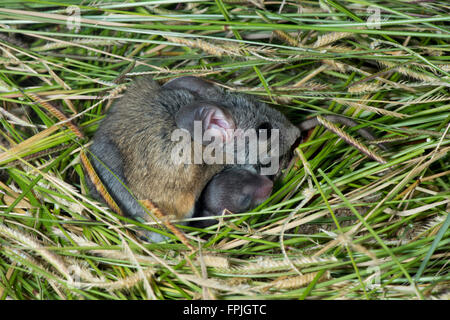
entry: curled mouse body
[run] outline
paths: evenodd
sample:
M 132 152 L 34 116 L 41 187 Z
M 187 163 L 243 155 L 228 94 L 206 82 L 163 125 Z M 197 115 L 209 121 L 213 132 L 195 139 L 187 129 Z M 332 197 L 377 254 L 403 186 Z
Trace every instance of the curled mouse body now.
M 223 144 L 234 139 L 233 131 L 253 129 L 257 132 L 276 130 L 278 137 L 278 160 L 290 158 L 290 149 L 303 131 L 309 130 L 318 124 L 317 119 L 308 119 L 296 127 L 278 111 L 248 95 L 229 92 L 201 78 L 187 76 L 174 79 L 162 86 L 146 77 L 137 80 L 131 85 L 122 98 L 115 102 L 99 126 L 90 149 L 90 159 L 98 175 L 108 191 L 123 212 L 128 216 L 137 220 L 143 220 L 147 213 L 138 200 L 150 200 L 164 213 L 180 219 L 191 218 L 194 214 L 199 217 L 218 216 L 226 209 L 235 213 L 248 211 L 270 196 L 272 185 L 271 180 L 279 171 L 267 176 L 261 175 L 263 163 L 249 163 L 251 155 L 247 150 L 244 154 L 244 162 L 237 165 L 218 163 L 195 162 L 195 149 L 204 151 L 215 141 Z M 179 145 L 173 138 L 173 133 L 178 130 L 188 133 L 192 141 L 188 163 L 174 163 L 173 152 Z M 325 116 L 328 120 L 351 126 L 358 125 L 353 120 L 339 116 Z M 359 133 L 369 140 L 375 139 L 368 129 L 358 129 Z M 152 241 L 161 241 L 161 237 L 152 233 L 147 236 Z M 97 199 L 102 198 L 88 181 L 91 192 Z M 201 138 L 196 133 L 195 122 L 201 124 Z M 202 224 L 206 226 L 215 221 L 210 219 Z M 204 139 L 206 132 L 210 138 Z M 238 153 L 236 148 L 231 151 Z
M 172 151 L 180 145 L 172 139 L 173 132 L 180 128 L 195 138 L 194 121 L 202 123 L 202 135 L 208 130 L 213 139 L 224 142 L 231 140 L 227 130 L 243 130 L 276 129 L 279 133 L 279 155 L 286 154 L 299 136 L 300 130 L 289 122 L 281 113 L 247 95 L 228 92 L 202 79 L 193 77 L 183 77 L 175 79 L 162 86 L 145 77 L 134 82 L 120 99 L 113 104 L 97 130 L 90 149 L 92 165 L 108 191 L 124 213 L 131 218 L 142 220 L 147 214 L 138 200 L 150 200 L 164 213 L 182 219 L 191 217 L 194 212 L 195 204 L 204 188 L 211 178 L 225 168 L 226 164 L 217 164 L 195 163 L 194 159 L 189 163 L 174 163 Z M 192 138 L 192 149 L 200 147 L 204 150 L 209 144 Z M 100 197 L 90 185 L 93 196 Z M 244 165 L 251 154 L 245 153 Z M 254 166 L 258 172 L 260 166 L 257 162 Z

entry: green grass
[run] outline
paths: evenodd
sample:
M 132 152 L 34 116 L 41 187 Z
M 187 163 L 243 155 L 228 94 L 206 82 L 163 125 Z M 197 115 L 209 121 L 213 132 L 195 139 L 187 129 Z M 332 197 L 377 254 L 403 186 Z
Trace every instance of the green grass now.
M 3 1 L 0 7 L 0 299 L 329 299 L 448 299 L 449 275 L 450 141 L 450 55 L 449 4 L 444 1 L 423 2 L 389 1 L 251 1 L 114 1 Z M 251 212 L 239 214 L 205 230 L 180 226 L 196 249 L 193 253 L 175 237 L 168 243 L 150 244 L 135 239 L 135 222 L 118 215 L 86 195 L 85 177 L 80 158 L 110 103 L 119 97 L 126 84 L 142 74 L 150 74 L 160 82 L 182 75 L 199 75 L 218 82 L 235 91 L 250 93 L 270 103 L 296 124 L 309 115 L 344 114 L 375 130 L 377 137 L 391 141 L 387 152 L 370 147 L 388 161 L 384 165 L 369 159 L 324 128 L 315 128 L 296 150 L 296 163 L 285 171 L 269 200 Z M 86 138 L 78 138 L 68 127 L 57 125 L 60 121 L 32 98 L 32 92 L 59 109 L 79 127 Z M 345 130 L 357 138 L 355 129 Z

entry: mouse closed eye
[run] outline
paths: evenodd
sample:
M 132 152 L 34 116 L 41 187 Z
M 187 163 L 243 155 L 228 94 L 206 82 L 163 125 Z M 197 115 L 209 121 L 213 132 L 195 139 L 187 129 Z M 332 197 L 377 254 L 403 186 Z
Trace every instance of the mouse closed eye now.
M 237 167 L 232 167 L 219 173 L 212 178 L 203 191 L 198 203 L 194 217 L 199 217 L 220 216 L 226 210 L 235 213 L 240 213 L 248 211 L 254 208 L 263 202 L 270 196 L 273 186 L 273 182 L 267 177 L 257 174 L 252 169 Z M 218 221 L 214 219 L 193 221 L 191 225 L 197 227 L 206 227 Z

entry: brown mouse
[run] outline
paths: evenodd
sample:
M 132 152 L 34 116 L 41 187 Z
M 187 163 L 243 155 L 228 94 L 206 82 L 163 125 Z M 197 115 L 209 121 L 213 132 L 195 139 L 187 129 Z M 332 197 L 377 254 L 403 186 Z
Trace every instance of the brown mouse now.
M 161 86 L 147 77 L 140 78 L 132 84 L 123 96 L 113 104 L 99 126 L 90 149 L 90 159 L 97 173 L 110 194 L 124 213 L 130 217 L 138 220 L 148 214 L 137 200 L 151 200 L 164 214 L 173 215 L 179 219 L 189 218 L 194 214 L 195 204 L 203 190 L 212 177 L 226 168 L 228 164 L 185 163 L 177 164 L 173 163 L 172 152 L 180 144 L 172 138 L 173 132 L 180 129 L 194 136 L 193 121 L 199 121 L 203 126 L 203 132 L 212 131 L 213 138 L 222 142 L 229 140 L 225 130 L 268 130 L 277 129 L 279 139 L 278 150 L 280 156 L 288 153 L 300 134 L 300 130 L 292 124 L 278 111 L 248 95 L 226 91 L 212 83 L 199 78 L 187 76 L 175 79 Z M 209 145 L 204 141 L 197 141 L 193 139 L 191 147 L 205 149 Z M 252 164 L 258 174 L 261 169 L 260 163 Z M 244 153 L 244 166 L 250 157 L 250 153 Z M 90 184 L 91 192 L 98 198 L 100 197 Z M 149 236 L 151 240 L 157 241 L 158 237 Z
M 202 161 L 195 161 L 195 149 L 203 151 L 215 141 L 222 143 L 235 139 L 227 131 L 255 130 L 258 139 L 259 132 L 277 132 L 278 160 L 289 158 L 291 148 L 302 132 L 318 125 L 317 118 L 309 119 L 295 126 L 278 111 L 246 94 L 235 93 L 224 90 L 213 83 L 197 77 L 186 76 L 172 80 L 161 86 L 147 77 L 140 78 L 132 84 L 122 98 L 115 102 L 99 126 L 90 149 L 92 163 L 102 181 L 123 212 L 128 216 L 138 220 L 148 215 L 138 200 L 150 200 L 166 214 L 173 215 L 179 219 L 220 215 L 224 209 L 237 213 L 250 210 L 270 195 L 272 185 L 270 179 L 278 173 L 279 169 L 266 177 L 262 173 L 267 163 L 257 162 L 250 163 L 251 154 L 245 148 L 243 163 L 231 165 L 222 163 L 208 164 Z M 188 163 L 175 163 L 172 152 L 181 144 L 173 139 L 173 133 L 179 130 L 189 135 L 188 151 L 192 151 L 188 157 Z M 359 123 L 341 116 L 325 115 L 326 120 L 354 127 Z M 368 129 L 358 129 L 360 135 L 370 140 L 375 139 Z M 194 123 L 202 125 L 200 138 L 196 137 Z M 153 241 L 163 240 L 160 236 L 150 232 L 149 239 Z M 101 199 L 90 183 L 91 194 Z M 209 132 L 213 139 L 204 139 L 204 132 Z M 234 157 L 239 152 L 235 145 L 232 150 Z M 212 224 L 210 219 L 202 225 Z

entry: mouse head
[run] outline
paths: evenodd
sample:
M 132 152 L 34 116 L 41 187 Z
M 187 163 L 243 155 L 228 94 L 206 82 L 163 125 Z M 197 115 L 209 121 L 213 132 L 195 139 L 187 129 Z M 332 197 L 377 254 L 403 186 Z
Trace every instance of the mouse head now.
M 208 130 L 212 139 L 205 142 L 205 140 L 197 141 L 205 145 L 213 141 L 227 143 L 245 135 L 245 142 L 247 146 L 249 137 L 255 137 L 260 141 L 266 140 L 267 151 L 276 149 L 274 143 L 276 143 L 277 151 L 276 157 L 280 157 L 288 153 L 291 147 L 300 135 L 300 130 L 288 121 L 285 116 L 276 110 L 248 95 L 226 91 L 211 82 L 192 76 L 185 76 L 170 81 L 162 86 L 162 90 L 177 90 L 187 92 L 193 96 L 190 102 L 180 107 L 174 116 L 177 127 L 188 131 L 194 138 L 194 123 L 201 123 L 202 127 L 201 137 Z M 245 148 L 245 162 L 240 164 L 248 164 L 250 148 Z M 262 163 L 251 163 L 258 169 Z M 246 133 L 256 133 L 253 136 Z
M 267 199 L 271 193 L 273 185 L 272 181 L 266 177 L 255 173 L 252 169 L 248 169 L 243 167 L 231 167 L 217 174 L 212 178 L 203 191 L 199 201 L 196 216 L 206 217 L 211 216 L 220 216 L 225 209 L 233 213 L 240 213 L 248 211 L 256 207 Z M 195 223 L 194 226 L 205 227 L 214 224 L 216 220 L 211 219 L 209 220 L 202 220 Z

